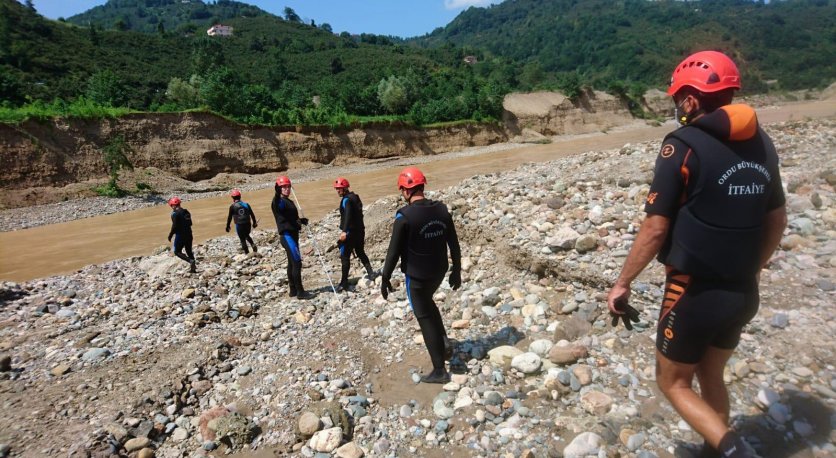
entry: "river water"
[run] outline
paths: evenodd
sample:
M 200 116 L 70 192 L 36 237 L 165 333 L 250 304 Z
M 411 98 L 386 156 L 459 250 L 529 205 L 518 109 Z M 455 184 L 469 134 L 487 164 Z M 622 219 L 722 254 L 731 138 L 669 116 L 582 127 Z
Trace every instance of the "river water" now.
M 85 266 L 131 256 L 147 255 L 166 243 L 166 237 L 170 227 L 169 208 L 165 205 L 10 232 L 0 233 L 0 279 L 20 282 L 47 276 L 72 272 Z M 673 128 L 669 124 L 657 127 L 647 127 L 561 139 L 545 145 L 536 145 L 476 155 L 437 160 L 420 166 L 429 179 L 428 189 L 438 189 L 453 185 L 472 176 L 511 169 L 524 162 L 542 162 L 587 151 L 617 148 L 629 143 L 660 139 Z M 187 201 L 182 205 L 192 213 L 195 244 L 223 235 L 230 199 L 225 196 Z M 326 180 L 298 183 L 294 188 L 307 217 L 317 219 L 337 207 L 338 198 L 331 186 L 333 177 Z M 348 176 L 353 189 L 367 202 L 396 193 L 397 174 L 401 167 L 394 168 L 383 166 L 379 169 Z M 757 111 L 763 124 L 807 117 L 836 117 L 836 99 L 792 104 Z M 275 229 L 269 205 L 275 191 L 269 188 L 246 193 L 245 198 L 252 206 L 260 222 L 259 229 Z

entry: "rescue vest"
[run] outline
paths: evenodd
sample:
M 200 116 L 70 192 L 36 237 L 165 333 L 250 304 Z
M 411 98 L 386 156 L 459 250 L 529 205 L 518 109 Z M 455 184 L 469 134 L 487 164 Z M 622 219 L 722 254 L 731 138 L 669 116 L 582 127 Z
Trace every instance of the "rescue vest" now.
M 236 225 L 250 225 L 250 208 L 247 203 L 238 201 L 232 204 L 233 210 L 233 217 Z
M 360 198 L 355 192 L 350 192 L 341 198 L 339 209 L 341 220 L 341 230 L 349 232 L 353 232 L 364 231 L 363 206 Z M 343 221 L 344 215 L 347 210 L 346 206 L 352 206 L 351 219 L 347 221 Z
M 763 224 L 773 187 L 779 183 L 778 158 L 774 146 L 768 136 L 759 128 L 753 137 L 745 141 L 723 142 L 695 126 L 685 126 L 669 134 L 687 145 L 698 159 L 699 167 L 697 182 L 678 212 L 669 235 L 669 239 L 659 254 L 660 261 L 684 273 L 700 277 L 734 281 L 752 278 L 758 272 L 763 235 Z
M 425 280 L 440 278 L 444 276 L 448 268 L 448 258 L 447 239 L 453 224 L 452 218 L 444 204 L 440 202 L 425 199 L 399 209 L 398 213 L 407 220 L 409 231 L 404 249 L 401 254 L 401 270 L 407 275 L 413 278 Z

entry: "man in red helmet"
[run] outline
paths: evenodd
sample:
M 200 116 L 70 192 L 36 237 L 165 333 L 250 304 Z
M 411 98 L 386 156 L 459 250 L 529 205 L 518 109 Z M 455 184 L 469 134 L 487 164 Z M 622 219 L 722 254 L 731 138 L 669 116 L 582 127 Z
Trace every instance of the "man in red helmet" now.
M 230 232 L 230 224 L 234 218 L 235 222 L 236 232 L 239 238 L 244 253 L 249 253 L 247 242 L 252 246 L 253 251 L 257 253 L 257 248 L 250 234 L 252 228 L 257 228 L 257 220 L 251 207 L 248 203 L 241 201 L 241 192 L 237 189 L 233 189 L 230 194 L 233 202 L 230 206 L 225 228 L 226 232 Z
M 365 268 L 370 281 L 374 279 L 374 273 L 367 255 L 364 250 L 365 230 L 363 216 L 363 206 L 359 196 L 349 189 L 349 183 L 346 178 L 340 177 L 335 180 L 334 187 L 340 198 L 339 212 L 340 216 L 340 233 L 338 241 L 341 264 L 341 279 L 337 289 L 341 291 L 347 291 L 349 287 L 348 277 L 350 269 L 350 257 L 353 251 Z
M 192 220 L 189 211 L 181 207 L 181 200 L 178 196 L 174 196 L 169 199 L 168 203 L 172 210 L 171 216 L 172 225 L 168 237 L 168 241 L 171 242 L 173 237 L 174 239 L 172 251 L 174 255 L 182 259 L 190 264 L 190 273 L 196 273 L 196 261 L 194 256 L 192 247 L 193 241 L 193 236 L 191 228 L 192 224 Z M 186 255 L 182 254 L 185 248 Z
M 282 175 L 277 178 L 275 186 L 275 195 L 271 203 L 271 207 L 280 237 L 281 246 L 285 249 L 287 256 L 287 273 L 289 288 L 289 296 L 307 300 L 311 295 L 304 290 L 301 277 L 302 265 L 302 259 L 299 244 L 299 235 L 302 225 L 308 225 L 308 218 L 300 218 L 296 205 L 290 198 L 292 185 L 289 177 Z
M 443 203 L 424 198 L 424 190 L 427 180 L 421 171 L 414 167 L 406 167 L 398 177 L 398 187 L 407 204 L 396 212 L 395 220 L 382 274 L 381 293 L 385 299 L 393 289 L 390 279 L 399 258 L 404 273 L 408 299 L 421 329 L 425 345 L 430 355 L 433 367 L 432 372 L 421 377 L 423 383 L 448 383 L 451 377 L 445 367 L 445 358 L 452 349 L 448 347 L 448 339 L 440 313 L 433 299 L 433 295 L 440 285 L 448 268 L 448 246 L 452 263 L 452 268 L 449 278 L 450 287 L 455 290 L 461 286 L 461 252 L 452 217 Z
M 706 440 L 700 456 L 749 457 L 750 453 L 740 437 L 729 428 L 729 398 L 723 379 L 724 368 L 739 341 L 742 329 L 757 313 L 759 272 L 768 262 L 779 242 L 786 224 L 785 200 L 778 165 L 778 156 L 770 139 L 760 128 L 754 111 L 748 106 L 731 104 L 734 91 L 740 88 L 740 77 L 735 63 L 721 52 L 707 51 L 690 55 L 675 68 L 668 94 L 673 97 L 680 127 L 665 138 L 656 161 L 655 171 L 645 208 L 647 214 L 619 276 L 608 296 L 608 308 L 615 318 L 623 317 L 633 311 L 627 304 L 631 283 L 655 256 L 666 266 L 665 292 L 657 329 L 657 385 L 680 414 Z M 701 387 L 698 395 L 691 387 L 695 374 Z

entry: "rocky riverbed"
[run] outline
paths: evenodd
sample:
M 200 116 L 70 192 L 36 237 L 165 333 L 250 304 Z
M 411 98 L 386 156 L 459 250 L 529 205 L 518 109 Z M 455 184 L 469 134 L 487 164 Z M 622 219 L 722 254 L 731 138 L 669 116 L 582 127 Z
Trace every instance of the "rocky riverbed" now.
M 463 288 L 454 292 L 444 283 L 436 296 L 455 347 L 453 382 L 444 386 L 416 384 L 414 379 L 430 365 L 398 275 L 394 280 L 397 290 L 386 302 L 379 294 L 379 282 L 356 276 L 353 292 L 334 296 L 316 256 L 311 233 L 302 236 L 305 285 L 318 294 L 307 302 L 288 298 L 283 253 L 272 230 L 255 231 L 258 253 L 240 255 L 236 238 L 223 236 L 196 247 L 198 274 L 161 247 L 157 253 L 86 268 L 75 274 L 17 284 L 5 283 L 0 290 L 0 456 L 119 456 L 158 457 L 291 454 L 310 457 L 411 456 L 554 456 L 653 457 L 688 456 L 700 439 L 661 397 L 654 384 L 654 326 L 662 296 L 663 268 L 656 263 L 635 282 L 632 302 L 643 318 L 632 332 L 610 326 L 604 298 L 637 234 L 659 141 L 625 145 L 618 150 L 592 152 L 544 164 L 528 164 L 504 173 L 477 176 L 429 196 L 446 201 L 453 212 L 463 246 Z M 780 152 L 791 220 L 780 247 L 761 277 L 761 307 L 726 370 L 735 426 L 763 457 L 823 457 L 836 455 L 836 378 L 834 300 L 836 285 L 836 121 L 808 120 L 767 126 Z M 397 201 L 390 198 L 367 204 L 367 248 L 375 266 L 380 267 Z M 332 274 L 338 271 L 335 213 L 310 226 Z

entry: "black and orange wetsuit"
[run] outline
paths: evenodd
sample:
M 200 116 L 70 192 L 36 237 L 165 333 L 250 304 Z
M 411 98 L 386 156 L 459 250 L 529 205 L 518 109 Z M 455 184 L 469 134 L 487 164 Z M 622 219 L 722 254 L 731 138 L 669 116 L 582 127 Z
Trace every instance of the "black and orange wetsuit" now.
M 732 350 L 738 344 L 741 331 L 758 310 L 757 274 L 759 267 L 764 218 L 767 213 L 784 205 L 785 199 L 779 174 L 777 153 L 770 139 L 759 127 L 754 110 L 745 105 L 727 105 L 667 135 L 657 159 L 654 177 L 645 207 L 646 213 L 664 216 L 672 220 L 668 238 L 659 255 L 659 260 L 668 267 L 663 304 L 657 331 L 657 348 L 668 358 L 681 363 L 698 363 L 708 346 Z

